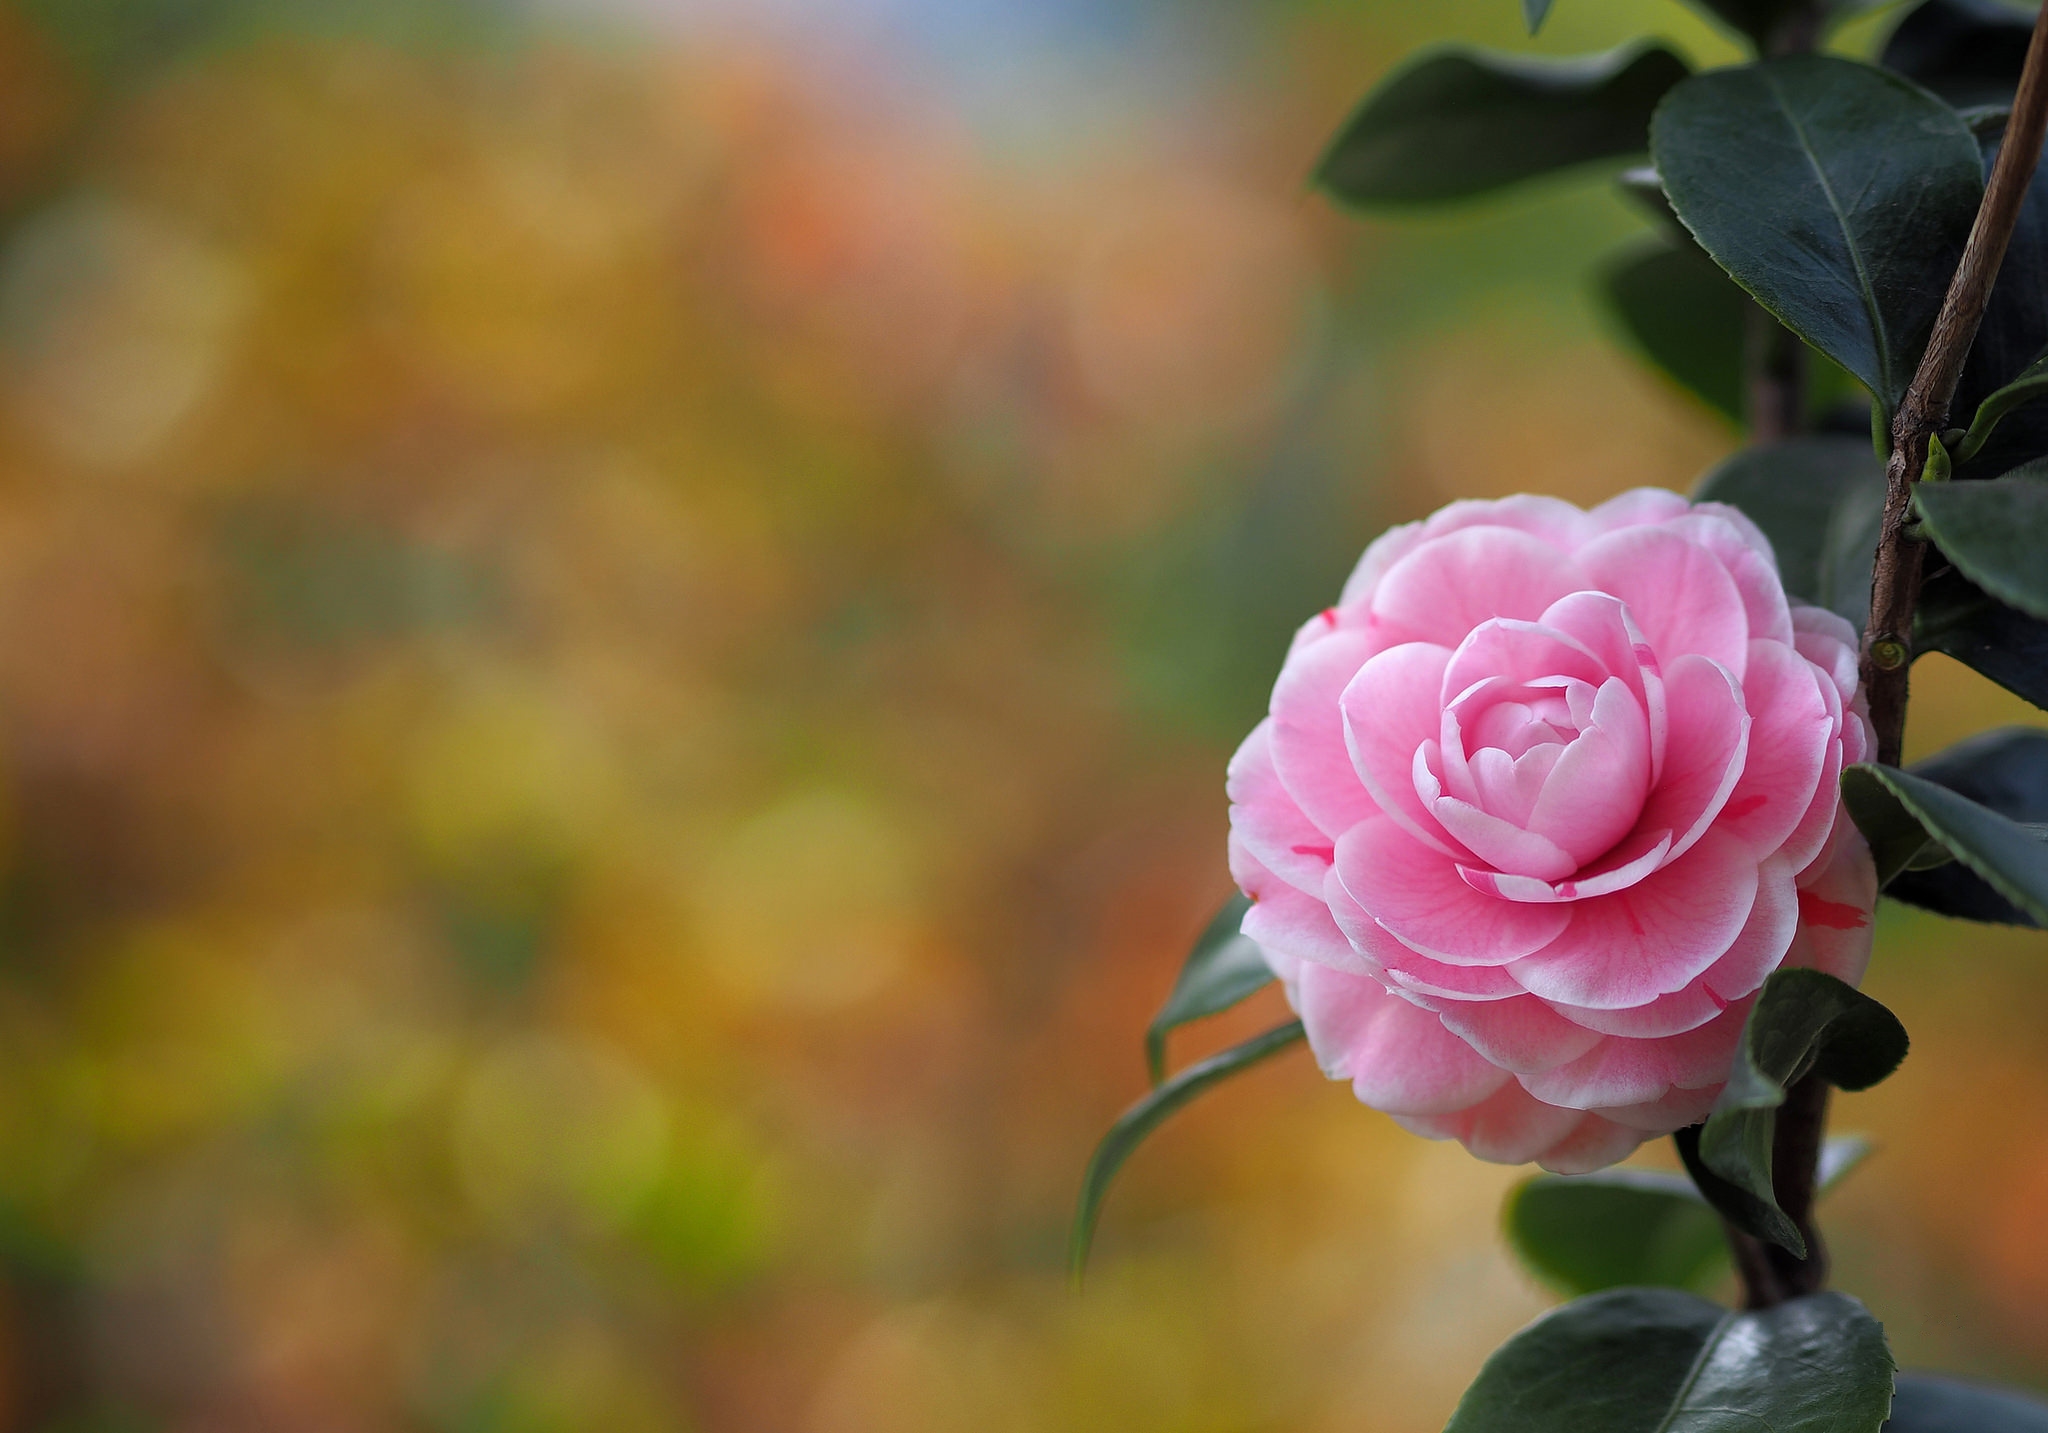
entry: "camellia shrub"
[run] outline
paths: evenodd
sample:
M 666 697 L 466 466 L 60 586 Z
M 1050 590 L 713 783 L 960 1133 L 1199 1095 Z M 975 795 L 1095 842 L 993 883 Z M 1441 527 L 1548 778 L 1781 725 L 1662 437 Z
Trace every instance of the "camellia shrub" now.
M 1896 1371 L 1882 1328 L 1853 1296 L 1830 1290 L 1814 1198 L 1862 1154 L 1825 1130 L 1830 1093 L 1883 1081 L 1907 1054 L 1906 1030 L 1862 992 L 1879 893 L 1961 919 L 2048 927 L 2048 731 L 1991 731 L 1907 769 L 1900 763 L 1913 658 L 1939 650 L 2040 706 L 2048 697 L 2048 182 L 2035 182 L 2048 115 L 2048 27 L 2000 0 L 1927 0 L 1898 19 L 1874 62 L 1826 52 L 1830 31 L 1859 0 L 1695 0 L 1754 47 L 1752 62 L 1702 73 L 1658 43 L 1562 62 L 1443 47 L 1417 57 L 1378 86 L 1340 129 L 1314 177 L 1341 204 L 1379 212 L 1455 200 L 1601 164 L 1643 209 L 1649 232 L 1601 267 L 1603 292 L 1644 359 L 1746 427 L 1750 444 L 1684 495 L 1640 489 L 1588 510 L 1542 495 L 1457 503 L 1373 541 L 1333 605 L 1303 623 L 1279 668 L 1268 713 L 1229 763 L 1230 869 L 1240 892 L 1197 943 L 1145 1041 L 1154 1088 L 1112 1127 L 1087 1171 L 1072 1249 L 1078 1278 L 1109 1181 L 1137 1143 L 1174 1110 L 1227 1076 L 1305 1038 L 1325 1073 L 1420 1136 L 1460 1141 L 1478 1159 L 1543 1167 L 1509 1197 L 1510 1241 L 1543 1280 L 1576 1296 L 1496 1352 L 1456 1410 L 1454 1433 L 1791 1433 L 2043 1433 L 2048 1408 L 2014 1393 Z M 1298 1019 L 1172 1074 L 1167 1035 L 1279 980 Z M 1690 1177 L 1608 1167 L 1669 1135 Z M 1739 1309 L 1701 1296 L 1730 1261 L 1740 1279 Z M 1522 0 L 1533 33 L 1552 0 Z

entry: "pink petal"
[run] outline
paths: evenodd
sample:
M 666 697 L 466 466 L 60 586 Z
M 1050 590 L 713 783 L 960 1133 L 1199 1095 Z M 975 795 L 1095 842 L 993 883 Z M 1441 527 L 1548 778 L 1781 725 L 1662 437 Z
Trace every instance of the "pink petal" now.
M 1693 513 L 1671 524 L 1670 528 L 1712 552 L 1728 572 L 1742 598 L 1751 640 L 1766 639 L 1789 643 L 1793 635 L 1789 607 L 1774 555 L 1759 530 L 1736 510 L 1716 504 L 1694 508 Z M 1752 538 L 1763 544 L 1761 548 L 1753 545 Z
M 1369 601 L 1385 572 L 1421 542 L 1467 528 L 1481 526 L 1513 528 L 1525 532 L 1569 553 L 1590 537 L 1586 514 L 1572 504 L 1553 497 L 1520 494 L 1497 500 L 1463 500 L 1451 503 L 1423 521 L 1394 527 L 1370 545 L 1343 589 L 1342 604 Z
M 1625 1158 L 1644 1142 L 1644 1134 L 1598 1114 L 1584 1115 L 1572 1132 L 1538 1157 L 1537 1164 L 1551 1173 L 1567 1175 L 1593 1173 Z M 1684 1127 L 1677 1123 L 1657 1133 Z
M 1831 709 L 1832 684 L 1808 661 L 1782 642 L 1752 642 L 1742 693 L 1751 723 L 1743 771 L 1717 821 L 1717 828 L 1743 839 L 1759 857 L 1778 851 L 1793 834 L 1812 805 L 1840 724 L 1839 705 Z M 1795 858 L 1800 866 L 1817 850 L 1823 831 Z
M 1314 965 L 1301 970 L 1298 991 L 1301 1015 L 1313 1051 L 1325 1073 L 1333 1079 L 1350 1079 L 1357 1097 L 1370 1107 L 1397 1114 L 1441 1115 L 1462 1109 L 1484 1099 L 1508 1080 L 1508 1076 L 1446 1030 L 1437 1016 L 1389 993 L 1374 980 Z
M 1718 1082 L 1700 1089 L 1673 1088 L 1661 1099 L 1635 1105 L 1605 1108 L 1600 1112 L 1605 1118 L 1625 1127 L 1644 1133 L 1662 1135 L 1702 1122 L 1710 1112 L 1723 1083 Z
M 1452 654 L 1447 648 L 1424 643 L 1407 643 L 1373 655 L 1342 688 L 1336 706 L 1349 764 L 1348 780 L 1414 838 L 1442 852 L 1456 850 L 1415 790 L 1414 765 L 1420 745 L 1440 734 L 1443 716 L 1438 694 L 1443 672 Z
M 1800 923 L 1784 962 L 1785 966 L 1817 969 L 1858 986 L 1867 968 L 1874 932 L 1873 912 L 1877 895 L 1876 875 L 1869 849 L 1861 834 L 1843 810 L 1826 847 L 1799 880 Z
M 1782 961 L 1791 942 L 1798 918 L 1798 901 L 1789 864 L 1775 857 L 1759 868 L 1756 898 L 1747 920 L 1726 953 L 1681 990 L 1636 1006 L 1605 1010 L 1558 1004 L 1558 1014 L 1592 1031 L 1628 1038 L 1661 1038 L 1694 1029 L 1717 1017 L 1737 1000 L 1753 993 Z
M 1626 1009 L 1683 989 L 1728 951 L 1748 920 L 1758 891 L 1757 861 L 1741 842 L 1711 830 L 1691 851 L 1627 890 L 1558 907 L 1518 906 L 1520 910 L 1569 912 L 1569 927 L 1546 946 L 1514 963 L 1510 971 L 1528 991 L 1561 1005 L 1594 1009 Z M 1346 885 L 1357 889 L 1347 870 Z
M 1334 842 L 1303 815 L 1273 769 L 1270 743 L 1271 719 L 1257 725 L 1230 760 L 1225 788 L 1232 804 L 1229 815 L 1232 833 L 1263 866 L 1306 893 L 1319 894 L 1334 857 Z
M 1569 635 L 1534 622 L 1498 619 L 1478 625 L 1457 647 L 1443 673 L 1442 692 L 1445 704 L 1477 683 L 1499 676 L 1519 685 L 1560 676 L 1575 678 L 1597 687 L 1609 676 L 1609 669 L 1595 653 Z
M 1706 658 L 1686 656 L 1673 663 L 1666 678 L 1668 705 L 1668 741 L 1661 776 L 1645 802 L 1638 831 L 1667 830 L 1674 832 L 1673 856 L 1683 855 L 1721 813 L 1743 771 L 1751 722 L 1743 703 L 1742 690 L 1727 669 Z
M 1576 554 L 1591 586 L 1621 598 L 1669 673 L 1682 655 L 1700 655 L 1717 661 L 1741 678 L 1750 634 L 1741 595 L 1728 571 L 1710 551 L 1670 530 L 1654 527 L 1631 527 L 1602 536 Z
M 1658 488 L 1639 488 L 1624 493 L 1597 506 L 1588 513 L 1589 526 L 1594 532 L 1605 533 L 1631 527 L 1663 524 L 1682 517 L 1692 510 L 1691 501 L 1678 494 Z
M 1858 663 L 1859 635 L 1847 621 L 1831 611 L 1803 605 L 1793 605 L 1794 648 L 1830 675 L 1844 703 L 1853 700 L 1859 681 Z
M 1408 948 L 1372 920 L 1349 894 L 1333 868 L 1327 880 L 1325 898 L 1335 922 L 1362 958 L 1377 963 L 1387 984 L 1418 996 L 1460 1000 L 1497 999 L 1522 993 L 1521 988 L 1503 969 L 1480 966 L 1454 966 L 1435 961 Z
M 1242 924 L 1242 932 L 1268 952 L 1277 952 L 1292 959 L 1325 965 L 1366 975 L 1377 971 L 1376 963 L 1361 955 L 1339 929 L 1323 901 L 1306 895 L 1284 882 L 1276 882 L 1268 893 L 1255 899 Z
M 1276 774 L 1299 808 L 1326 836 L 1333 838 L 1378 810 L 1357 775 L 1346 746 L 1340 698 L 1349 682 L 1378 650 L 1374 633 L 1342 630 L 1291 655 L 1277 681 L 1271 700 L 1270 750 Z
M 1590 586 L 1571 557 L 1538 538 L 1509 527 L 1474 527 L 1421 544 L 1386 572 L 1372 598 L 1372 612 L 1423 639 L 1454 647 L 1480 624 L 1499 617 L 1533 620 L 1562 595 Z
M 1539 1100 L 1569 1108 L 1602 1110 L 1647 1104 L 1664 1099 L 1674 1088 L 1696 1090 L 1725 1082 L 1749 1004 L 1744 1002 L 1696 1030 L 1660 1039 L 1641 1040 L 1606 1038 L 1581 1059 L 1547 1072 L 1519 1077 L 1524 1087 Z
M 1431 803 L 1430 811 L 1440 826 L 1486 864 L 1499 871 L 1545 883 L 1560 880 L 1578 868 L 1579 861 L 1565 849 L 1541 835 L 1530 832 L 1447 795 Z M 1475 880 L 1474 889 L 1485 890 Z
M 1608 672 L 1623 679 L 1640 704 L 1649 726 L 1653 774 L 1659 769 L 1666 742 L 1666 702 L 1660 661 L 1618 597 L 1591 591 L 1568 595 L 1543 613 L 1542 624 L 1568 634 L 1594 653 Z
M 1489 1062 L 1519 1075 L 1550 1069 L 1579 1059 L 1601 1040 L 1601 1034 L 1571 1023 L 1534 997 L 1526 995 L 1494 1001 L 1445 1002 L 1437 1007 L 1444 1027 L 1473 1046 Z
M 1650 749 L 1648 724 L 1637 700 L 1621 679 L 1611 678 L 1599 687 L 1593 702 L 1593 722 L 1566 749 L 1546 781 L 1526 825 L 1531 834 L 1547 837 L 1570 854 L 1574 869 L 1585 865 L 1608 851 L 1637 824 L 1650 784 Z
M 1428 1139 L 1459 1139 L 1476 1158 L 1499 1164 L 1526 1164 L 1567 1141 L 1586 1118 L 1579 1112 L 1546 1105 L 1529 1096 L 1519 1085 L 1509 1081 L 1484 1101 L 1468 1109 L 1437 1117 L 1396 1116 L 1399 1125 Z
M 1477 890 L 1512 900 L 1536 904 L 1571 902 L 1620 891 L 1640 881 L 1666 864 L 1672 841 L 1671 832 L 1636 832 L 1629 840 L 1570 880 L 1543 882 L 1524 877 L 1480 871 L 1460 864 L 1459 874 Z
M 1338 841 L 1336 869 L 1346 891 L 1379 925 L 1421 953 L 1453 965 L 1504 965 L 1551 943 L 1572 923 L 1571 907 L 1524 905 L 1476 893 L 1459 875 L 1451 859 L 1418 843 L 1385 817 L 1363 822 Z

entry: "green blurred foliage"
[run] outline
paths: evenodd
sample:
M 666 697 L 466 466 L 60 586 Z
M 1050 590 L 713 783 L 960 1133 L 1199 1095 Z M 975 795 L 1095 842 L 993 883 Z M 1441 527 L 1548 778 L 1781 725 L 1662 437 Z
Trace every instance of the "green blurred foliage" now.
M 1686 484 L 1731 443 L 1724 425 L 1609 344 L 1587 285 L 1596 253 L 1643 223 L 1595 180 L 1404 225 L 1343 221 L 1301 190 L 1311 157 L 1371 80 L 1429 38 L 1525 46 L 1510 0 L 1115 6 L 1046 32 L 1023 83 L 992 100 L 1004 45 L 948 59 L 840 23 L 656 25 L 478 6 L 23 0 L 0 6 L 0 1429 L 861 1430 L 1435 1429 L 1486 1352 L 1543 1304 L 1494 1235 L 1507 1172 L 1407 1137 L 1287 1056 L 1191 1111 L 1135 1160 L 1110 1207 L 1086 1299 L 1066 1296 L 1061 1237 L 1090 1142 L 1145 1080 L 1138 1035 L 1225 889 L 1221 773 L 1295 626 L 1329 602 L 1366 539 L 1456 496 Z M 1872 987 L 1914 1031 L 1914 1061 L 1843 1114 L 1881 1143 L 1829 1224 L 1847 1284 L 1868 1295 L 1909 1358 L 2021 1377 L 2048 1351 L 2048 1247 L 2034 1219 L 2048 1167 L 2021 1130 L 2045 1115 L 2040 938 L 1892 914 Z M 1570 0 L 1535 48 L 1565 54 L 1656 29 L 1705 64 L 1733 50 L 1683 8 Z M 1923 669 L 1914 739 L 1927 750 L 2011 710 L 1958 668 Z M 1270 991 L 1176 1051 L 1192 1059 L 1280 1018 Z

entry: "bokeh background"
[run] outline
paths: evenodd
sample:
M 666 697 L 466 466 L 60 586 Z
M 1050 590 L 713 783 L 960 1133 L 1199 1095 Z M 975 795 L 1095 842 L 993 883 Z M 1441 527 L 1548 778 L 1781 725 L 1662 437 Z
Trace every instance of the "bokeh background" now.
M 1112 1200 L 1086 1296 L 1063 1282 L 1064 1222 L 1091 1141 L 1143 1084 L 1138 1032 L 1224 893 L 1222 763 L 1260 711 L 1289 629 L 1325 603 L 1367 538 L 1455 496 L 1688 484 L 1735 436 L 1616 348 L 1587 293 L 1589 261 L 1640 224 L 1595 178 L 1401 224 L 1344 219 L 1302 186 L 1320 142 L 1373 79 L 1418 43 L 1449 35 L 1526 48 L 1510 0 L 670 0 L 509 7 L 471 0 L 0 0 L 0 1429 L 40 1433 L 1024 1433 L 1028 1430 L 1429 1433 L 1492 1345 L 1546 1304 L 1494 1233 L 1508 1172 L 1404 1135 L 1291 1054 L 1207 1099 L 1140 1153 Z M 1840 1280 L 1872 1302 L 1907 1361 L 2048 1382 L 2048 944 L 1888 911 L 1871 986 L 1913 1029 L 1916 1051 L 1896 1080 L 1840 1109 L 1880 1150 L 1833 1203 Z M 1729 46 L 1666 0 L 1570 0 L 1536 49 L 1582 51 L 1655 29 L 1707 62 Z M 1916 749 L 2034 713 L 1937 656 L 1917 678 Z M 1197 1054 L 1277 1018 L 1272 992 L 1176 1047 Z

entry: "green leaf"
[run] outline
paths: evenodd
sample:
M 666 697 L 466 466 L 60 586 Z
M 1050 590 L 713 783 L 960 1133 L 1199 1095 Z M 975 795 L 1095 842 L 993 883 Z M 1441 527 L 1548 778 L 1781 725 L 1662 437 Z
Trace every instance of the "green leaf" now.
M 2038 925 L 2048 925 L 2048 845 L 2040 828 L 2019 822 L 1923 776 L 1883 766 L 1865 765 L 1848 768 L 1860 783 L 1872 778 L 1895 797 L 1903 811 L 1977 876 Z
M 1885 1433 L 2048 1433 L 2048 1404 L 2020 1391 L 1937 1376 L 1901 1373 L 1897 1378 L 1890 1420 L 1885 1426 Z
M 2048 708 L 2048 625 L 1997 601 L 1970 583 L 1960 572 L 1951 568 L 1932 572 L 1925 581 L 1914 621 L 1915 652 L 1939 651 L 1967 665 L 1988 678 L 2039 707 Z
M 1701 1198 L 1688 1178 L 1649 1171 L 1616 1169 L 1580 1176 L 1537 1175 L 1512 1190 L 1502 1213 L 1510 1246 L 1532 1272 L 1560 1292 L 1575 1296 L 1628 1285 L 1656 1285 L 1705 1291 L 1726 1269 L 1728 1252 L 1719 1217 Z
M 1275 979 L 1257 944 L 1242 934 L 1241 925 L 1251 902 L 1240 894 L 1228 900 L 1194 945 L 1163 1008 L 1147 1028 L 1146 1043 L 1148 1071 L 1155 1087 L 1165 1079 L 1167 1035 L 1177 1027 L 1231 1008 Z
M 1869 767 L 1853 766 L 1844 771 L 1841 781 L 1842 797 L 1851 817 L 1871 848 L 1880 890 L 1890 885 L 1894 878 L 1911 868 L 1933 842 L 1920 822 L 1908 812 L 1886 784 Z
M 2048 544 L 2048 465 L 2030 467 L 1994 480 L 1916 485 L 1912 499 L 1924 532 L 1974 585 L 2007 605 L 2037 619 L 2048 619 L 2048 563 L 2043 560 L 2044 544 Z
M 1880 63 L 1928 88 L 1958 108 L 2010 102 L 2017 86 L 2031 34 L 2033 15 L 1994 0 L 1929 0 L 1907 12 L 1882 48 Z
M 1692 76 L 1670 91 L 1652 123 L 1652 149 L 1659 174 L 1678 214 L 1708 253 L 1769 311 L 1864 383 L 1890 414 L 1908 386 L 1977 209 L 1983 184 L 1978 143 L 1952 109 L 1911 83 L 1866 65 L 1835 57 L 1795 56 Z
M 1955 455 L 1957 462 L 1968 462 L 1984 447 L 2002 419 L 2010 413 L 2048 394 L 2048 354 L 2039 357 L 2011 381 L 1988 395 L 1979 405 Z
M 2009 727 L 1979 734 L 1907 768 L 1914 775 L 1930 780 L 2035 831 L 2048 822 L 2048 731 L 2027 727 Z M 1948 915 L 1978 921 L 2027 926 L 2035 922 L 1936 842 L 1929 841 L 1922 853 L 1924 860 L 1913 864 L 1886 888 L 1891 897 Z M 1858 775 L 1891 799 L 1889 791 L 1870 777 Z M 1897 807 L 1901 819 L 1912 820 Z
M 1772 542 L 1786 591 L 1811 603 L 1833 607 L 1836 582 L 1830 534 L 1845 501 L 1854 496 L 1881 507 L 1884 491 L 1883 467 L 1865 441 L 1839 437 L 1813 437 L 1741 450 L 1707 473 L 1695 487 L 1694 499 L 1732 504 L 1752 519 Z M 1861 583 L 1867 605 L 1870 557 L 1875 545 L 1875 537 L 1863 551 Z
M 1539 32 L 1551 8 L 1552 0 L 1522 0 L 1522 8 L 1529 35 L 1533 36 Z
M 1465 49 L 1440 49 L 1424 55 L 1383 81 L 1345 123 L 1315 168 L 1313 182 L 1340 201 L 1363 207 L 1442 201 L 1468 197 L 1588 162 L 1645 152 L 1650 117 L 1660 98 L 1688 73 L 1684 62 L 1666 47 L 1636 45 L 1601 55 L 1563 61 L 1529 59 Z
M 1832 976 L 1810 969 L 1780 969 L 1766 980 L 1746 1021 L 1729 1079 L 1697 1138 L 1698 1163 L 1749 1197 L 1734 1206 L 1717 1205 L 1734 1223 L 1804 1259 L 1804 1237 L 1776 1203 L 1771 1163 L 1777 1112 L 1791 1086 L 1812 1072 L 1844 1091 L 1867 1089 L 1892 1073 L 1906 1054 L 1909 1041 L 1902 1025 L 1882 1004 Z M 1712 1201 L 1718 1191 L 1703 1187 L 1702 1191 Z
M 1680 246 L 1653 234 L 1629 246 L 1609 261 L 1601 276 L 1604 295 L 1626 334 L 1648 359 L 1676 382 L 1735 423 L 1743 421 L 1745 325 L 1752 303 L 1702 251 L 1688 240 Z
M 1458 1405 L 1445 1433 L 1761 1433 L 1877 1433 L 1890 1408 L 1894 1365 L 1880 1325 L 1858 1301 L 1840 1293 L 1823 1293 L 1754 1312 L 1732 1312 L 1691 1294 L 1671 1289 L 1625 1288 L 1598 1293 L 1553 1310 L 1520 1332 L 1489 1359 Z
M 1118 1118 L 1096 1148 L 1085 1173 L 1069 1244 L 1070 1270 L 1077 1283 L 1083 1273 L 1103 1203 L 1115 1175 L 1140 1143 L 1172 1114 L 1215 1085 L 1305 1038 L 1301 1022 L 1292 1021 L 1186 1068 L 1133 1104 Z

